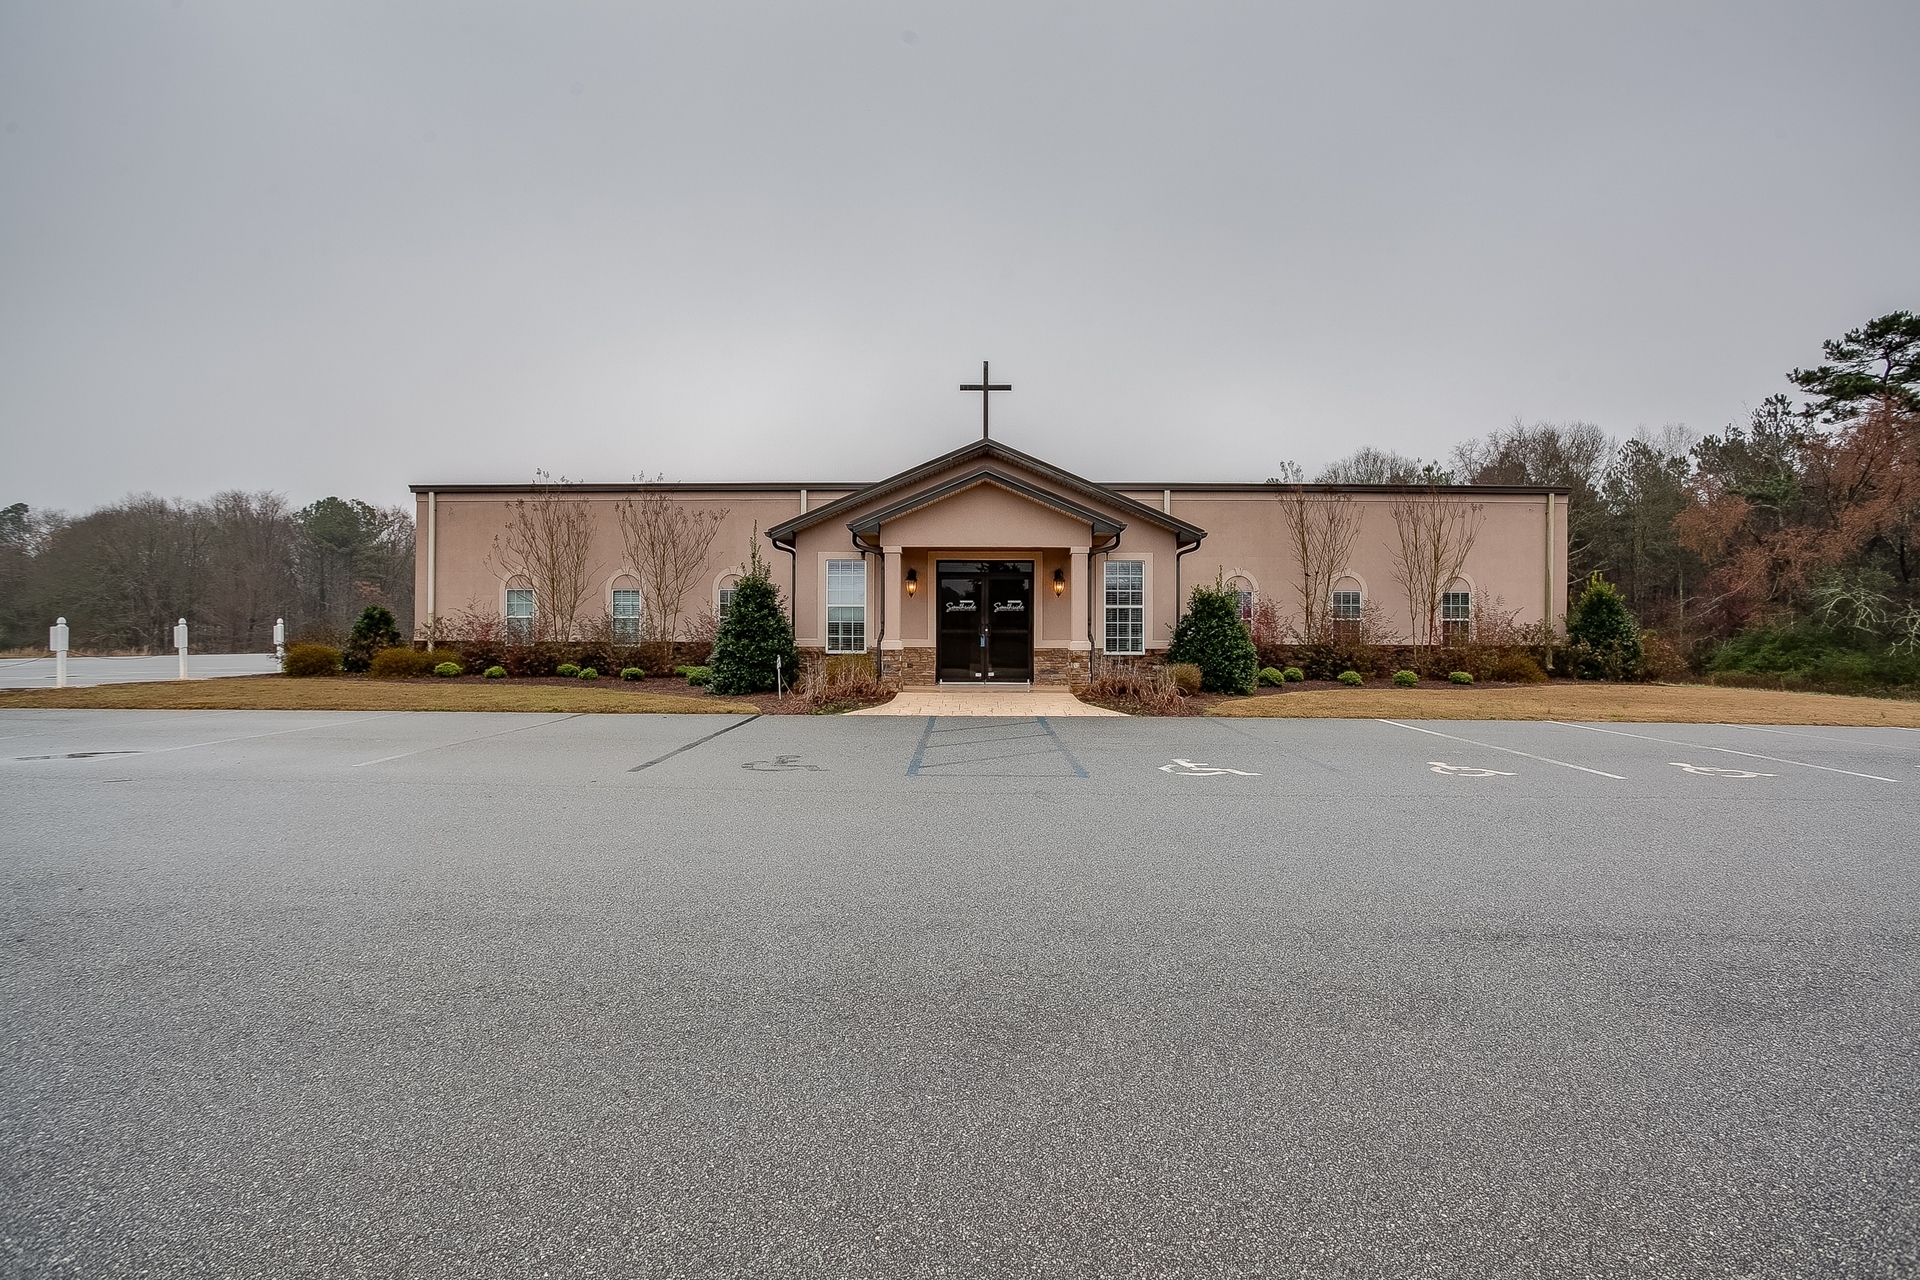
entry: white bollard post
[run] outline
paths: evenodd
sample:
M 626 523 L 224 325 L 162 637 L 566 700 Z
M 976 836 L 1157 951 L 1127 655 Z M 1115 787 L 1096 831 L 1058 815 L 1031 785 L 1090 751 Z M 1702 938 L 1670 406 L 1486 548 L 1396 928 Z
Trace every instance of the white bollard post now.
M 179 620 L 173 631 L 174 644 L 178 652 L 179 668 L 177 677 L 181 680 L 188 680 L 188 627 L 184 617 Z
M 279 618 L 276 622 L 273 632 L 273 638 L 276 659 L 284 665 L 285 655 L 285 631 L 284 618 Z
M 56 657 L 56 688 L 67 688 L 67 660 L 69 644 L 69 628 L 64 617 L 59 617 L 49 633 L 49 647 Z

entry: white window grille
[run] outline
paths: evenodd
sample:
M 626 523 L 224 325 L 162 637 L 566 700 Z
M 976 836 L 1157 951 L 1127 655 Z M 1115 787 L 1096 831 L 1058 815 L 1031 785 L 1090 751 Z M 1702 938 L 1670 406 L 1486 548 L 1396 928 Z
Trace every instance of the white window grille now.
M 830 560 L 828 564 L 827 605 L 827 653 L 861 653 L 866 651 L 865 620 L 867 578 L 864 560 Z
M 1105 622 L 1105 652 L 1109 654 L 1134 655 L 1144 653 L 1145 620 L 1144 561 L 1109 561 L 1104 564 Z
M 1337 590 L 1332 593 L 1332 620 L 1340 622 L 1360 622 L 1362 615 L 1362 592 L 1350 590 Z
M 534 617 L 535 599 L 534 591 L 530 589 L 507 589 L 506 594 L 506 628 L 509 636 L 523 642 L 531 638 Z
M 635 589 L 615 589 L 612 593 L 612 619 L 616 638 L 625 643 L 638 643 L 640 637 L 641 593 Z
M 1462 644 L 1470 641 L 1471 625 L 1471 593 L 1467 591 L 1449 591 L 1442 594 L 1441 613 L 1445 642 L 1449 644 Z

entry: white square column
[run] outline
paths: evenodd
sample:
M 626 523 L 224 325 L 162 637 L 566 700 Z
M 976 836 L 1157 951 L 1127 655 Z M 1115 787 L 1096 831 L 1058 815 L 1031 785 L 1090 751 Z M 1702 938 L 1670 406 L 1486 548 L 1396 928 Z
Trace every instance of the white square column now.
M 1076 637 L 1068 641 L 1069 651 L 1088 651 L 1092 649 L 1091 628 L 1089 617 L 1089 547 L 1069 547 L 1071 558 L 1069 573 L 1070 583 L 1069 595 L 1072 618 L 1069 634 Z

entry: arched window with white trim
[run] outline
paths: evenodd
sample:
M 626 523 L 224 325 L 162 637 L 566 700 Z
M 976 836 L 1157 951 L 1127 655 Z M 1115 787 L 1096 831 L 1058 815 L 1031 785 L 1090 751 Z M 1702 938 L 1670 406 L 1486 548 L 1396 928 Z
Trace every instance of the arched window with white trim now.
M 623 573 L 614 579 L 610 591 L 610 612 L 615 640 L 627 644 L 638 644 L 641 638 L 642 597 L 639 581 L 634 575 Z
M 508 581 L 505 592 L 504 613 L 506 632 L 509 639 L 519 643 L 529 643 L 534 637 L 536 606 L 535 593 L 531 582 L 523 576 L 516 576 Z

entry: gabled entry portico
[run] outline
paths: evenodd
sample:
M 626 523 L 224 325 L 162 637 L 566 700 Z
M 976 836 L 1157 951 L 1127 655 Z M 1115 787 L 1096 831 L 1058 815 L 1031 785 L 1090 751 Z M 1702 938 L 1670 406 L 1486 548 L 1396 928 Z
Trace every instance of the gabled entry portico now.
M 981 441 L 768 530 L 774 545 L 794 555 L 795 580 L 822 580 L 828 566 L 858 556 L 869 568 L 876 603 L 871 631 L 882 676 L 908 684 L 1068 684 L 1087 679 L 1094 651 L 1137 657 L 1165 644 L 1161 620 L 1174 616 L 1177 558 L 1198 545 L 1205 533 L 1188 523 L 991 441 Z M 1124 648 L 1109 648 L 1103 577 L 1115 555 L 1121 555 L 1138 617 Z M 798 641 L 825 633 L 824 653 L 837 653 L 827 619 L 809 619 L 803 592 L 795 622 Z

